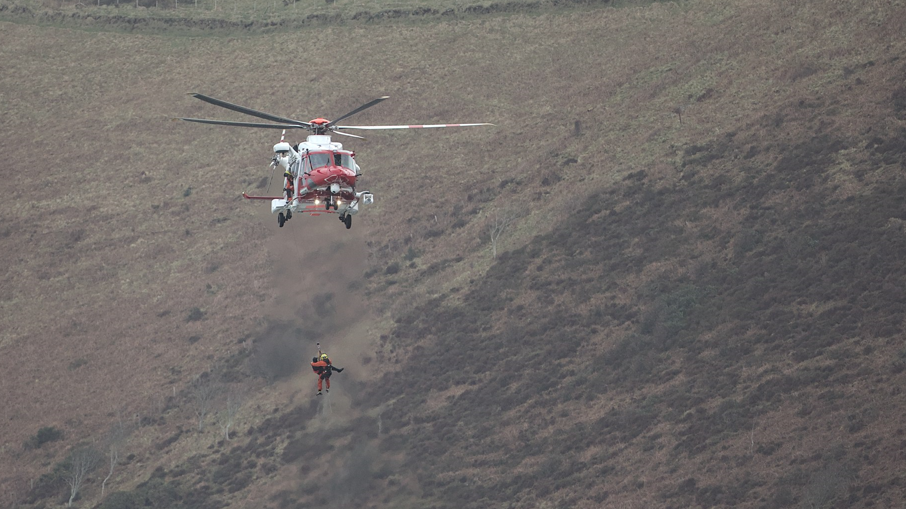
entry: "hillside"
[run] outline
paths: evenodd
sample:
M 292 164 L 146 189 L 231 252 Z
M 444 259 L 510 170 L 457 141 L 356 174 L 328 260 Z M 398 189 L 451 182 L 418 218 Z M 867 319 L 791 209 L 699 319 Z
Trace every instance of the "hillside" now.
M 228 31 L 192 17 L 125 30 L 106 10 L 36 5 L 0 8 L 0 89 L 4 188 L 0 317 L 0 505 L 53 508 L 69 501 L 68 472 L 84 447 L 121 455 L 101 494 L 109 458 L 85 479 L 74 507 L 306 507 L 328 503 L 345 507 L 902 507 L 904 336 L 906 148 L 906 5 L 899 1 L 692 1 L 631 6 L 534 4 L 495 9 L 362 21 L 350 17 Z M 242 201 L 240 192 L 266 188 L 274 133 L 171 122 L 173 116 L 240 119 L 184 95 L 197 91 L 254 108 L 300 118 L 337 115 L 384 93 L 392 98 L 354 118 L 360 124 L 493 121 L 495 128 L 393 133 L 348 141 L 377 200 L 348 231 L 331 218 L 295 218 L 281 230 L 263 205 Z M 316 399 L 306 363 L 318 340 L 342 367 L 329 398 Z M 221 432 L 229 402 L 241 402 L 227 441 Z

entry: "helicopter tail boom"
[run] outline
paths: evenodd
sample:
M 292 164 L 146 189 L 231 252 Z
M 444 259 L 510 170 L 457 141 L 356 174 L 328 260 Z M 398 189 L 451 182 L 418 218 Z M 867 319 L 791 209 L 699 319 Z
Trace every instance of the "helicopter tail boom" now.
M 256 200 L 270 200 L 281 199 L 281 197 L 277 196 L 258 196 L 248 195 L 247 193 L 243 193 L 242 195 L 245 199 Z

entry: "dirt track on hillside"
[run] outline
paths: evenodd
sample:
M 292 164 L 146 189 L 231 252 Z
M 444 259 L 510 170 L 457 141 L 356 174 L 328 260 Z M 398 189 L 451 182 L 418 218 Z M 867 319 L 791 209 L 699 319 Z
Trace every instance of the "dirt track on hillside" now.
M 375 11 L 359 11 L 352 15 L 314 13 L 307 16 L 276 20 L 259 21 L 243 20 L 237 21 L 214 18 L 198 18 L 157 16 L 152 12 L 144 17 L 121 15 L 108 15 L 88 10 L 72 10 L 69 6 L 64 10 L 36 10 L 26 6 L 0 3 L 0 20 L 21 23 L 54 24 L 76 28 L 87 28 L 129 32 L 215 32 L 239 33 L 271 32 L 304 27 L 352 24 L 366 24 L 406 20 L 424 20 L 482 16 L 509 13 L 522 13 L 539 11 L 548 8 L 558 8 L 595 5 L 606 6 L 611 4 L 613 0 L 551 0 L 547 1 L 517 1 L 499 2 L 488 5 L 474 5 L 459 9 L 450 8 L 440 9 L 421 7 L 410 9 L 390 9 Z

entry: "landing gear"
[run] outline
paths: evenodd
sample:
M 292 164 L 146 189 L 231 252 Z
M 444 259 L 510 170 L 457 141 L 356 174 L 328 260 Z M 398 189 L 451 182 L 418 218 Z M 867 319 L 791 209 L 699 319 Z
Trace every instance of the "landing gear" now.
M 279 227 L 283 227 L 285 223 L 286 219 L 286 217 L 283 212 L 280 212 L 277 217 Z
M 289 220 L 292 218 L 292 212 L 291 210 L 287 210 L 285 219 L 288 221 Z
M 350 229 L 352 224 L 352 216 L 348 214 L 345 217 L 344 221 L 346 229 Z

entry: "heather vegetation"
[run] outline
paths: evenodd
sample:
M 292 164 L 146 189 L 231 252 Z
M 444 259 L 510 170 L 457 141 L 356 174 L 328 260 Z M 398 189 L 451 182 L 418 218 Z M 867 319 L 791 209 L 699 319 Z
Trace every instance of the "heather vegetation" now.
M 164 31 L 172 33 L 243 33 L 298 28 L 308 26 L 330 26 L 340 24 L 355 24 L 433 22 L 484 16 L 549 12 L 563 9 L 614 8 L 647 5 L 661 0 L 515 0 L 488 2 L 476 2 L 472 0 L 400 0 L 373 2 L 362 2 L 355 0 L 326 0 L 322 2 L 307 2 L 292 0 L 103 0 L 85 2 L 74 0 L 8 0 L 0 5 L 0 14 L 19 20 L 70 26 L 96 25 L 99 19 L 107 30 L 127 30 Z
M 25 2 L 0 4 L 0 51 L 9 69 L 0 76 L 0 97 L 11 98 L 0 141 L 9 161 L 0 248 L 10 269 L 1 277 L 0 360 L 3 375 L 0 504 L 33 508 L 66 505 L 100 508 L 489 507 L 895 507 L 903 505 L 903 416 L 906 213 L 906 46 L 900 32 L 906 20 L 903 2 L 741 1 L 486 3 L 376 3 L 276 4 L 253 18 L 226 4 L 108 5 Z M 267 211 L 239 199 L 241 189 L 265 189 L 273 134 L 168 122 L 171 116 L 210 117 L 219 113 L 183 97 L 195 90 L 281 115 L 329 115 L 386 92 L 392 99 L 356 118 L 358 124 L 487 120 L 498 125 L 488 130 L 375 134 L 366 142 L 349 140 L 377 199 L 348 232 L 329 218 L 297 218 L 279 231 Z M 344 370 L 327 395 L 316 398 L 308 363 L 318 341 Z M 58 161 L 44 173 L 29 171 L 37 139 L 56 139 Z M 299 72 L 286 54 L 306 56 L 296 79 L 268 84 L 279 72 Z M 300 9 L 295 22 L 266 24 L 275 9 Z M 224 34 L 237 21 L 248 38 Z M 398 14 L 355 19 L 364 10 Z M 64 181 L 63 199 L 46 194 Z
M 731 506 L 775 498 L 781 489 L 815 498 L 814 490 L 842 490 L 821 503 L 826 504 L 848 492 L 835 481 L 826 486 L 771 484 L 755 465 L 759 456 L 771 456 L 802 434 L 844 427 L 838 461 L 854 477 L 860 468 L 875 470 L 862 459 L 877 454 L 876 445 L 852 438 L 877 421 L 880 407 L 846 394 L 854 382 L 867 377 L 881 383 L 901 371 L 894 360 L 869 376 L 864 359 L 875 350 L 898 351 L 903 331 L 898 289 L 906 277 L 899 259 L 906 238 L 887 224 L 901 213 L 906 181 L 894 174 L 864 196 L 840 199 L 816 192 L 813 200 L 770 207 L 746 203 L 752 194 L 770 195 L 811 173 L 826 144 L 794 150 L 799 159 L 782 182 L 769 178 L 717 188 L 710 182 L 692 178 L 662 189 L 650 184 L 592 194 L 583 207 L 594 220 L 565 222 L 522 248 L 505 254 L 457 306 L 432 301 L 415 309 L 395 330 L 396 341 L 422 345 L 410 361 L 434 374 L 426 381 L 418 370 L 406 370 L 404 385 L 414 388 L 385 415 L 391 429 L 405 437 L 414 472 L 442 500 L 454 500 L 468 507 L 503 503 L 531 492 L 538 498 L 559 491 L 561 499 L 575 503 L 607 485 L 600 477 L 624 461 L 663 451 L 668 469 L 701 462 L 708 485 L 692 477 L 654 496 L 682 505 Z M 729 231 L 705 231 L 658 225 L 668 215 L 673 223 L 696 224 L 692 215 L 723 199 L 740 209 L 744 219 Z M 767 445 L 754 437 L 791 403 L 804 423 L 800 431 Z M 628 299 L 612 289 L 650 264 L 690 264 L 678 271 L 657 275 L 633 289 Z M 473 478 L 464 473 L 481 464 L 494 471 L 516 471 L 528 464 L 538 464 L 521 477 Z M 543 302 L 543 295 L 555 295 L 541 313 L 527 313 L 510 299 L 529 295 Z M 463 386 L 441 411 L 425 412 L 425 399 Z M 745 473 L 743 479 L 723 478 L 707 465 L 718 458 Z M 826 461 L 820 452 L 799 467 L 820 477 Z M 878 492 L 861 501 L 866 485 L 852 483 L 853 502 L 877 500 Z M 565 275 L 538 281 L 537 265 L 541 259 L 553 273 Z M 744 437 L 753 447 L 716 455 Z M 704 236 L 722 247 L 714 252 L 698 251 Z M 630 260 L 621 256 L 634 242 L 640 253 Z M 522 430 L 513 444 L 506 441 L 509 427 Z M 600 354 L 588 355 L 599 343 L 610 344 Z M 479 459 L 503 447 L 505 456 Z M 602 339 L 601 330 L 621 332 Z M 380 398 L 377 388 L 364 401 Z M 600 448 L 602 453 L 586 457 L 587 451 Z M 602 413 L 588 413 L 586 407 L 601 408 Z M 616 212 L 627 199 L 632 206 Z M 786 506 L 797 498 L 786 494 Z

